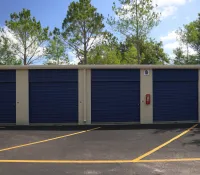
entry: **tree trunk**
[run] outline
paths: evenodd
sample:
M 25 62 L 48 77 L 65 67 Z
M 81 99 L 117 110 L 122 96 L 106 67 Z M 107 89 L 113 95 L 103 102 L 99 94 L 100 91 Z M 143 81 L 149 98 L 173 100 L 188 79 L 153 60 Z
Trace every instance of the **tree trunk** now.
M 26 51 L 27 53 L 27 49 L 26 45 L 27 47 L 26 38 L 26 33 L 25 33 L 24 46 L 24 58 L 23 62 L 24 60 L 24 65 L 27 65 L 27 56 Z
M 26 52 L 24 53 L 23 64 L 26 65 L 27 65 L 27 61 Z
M 59 55 L 58 52 L 58 46 L 56 44 L 57 50 L 56 48 L 57 61 L 57 65 L 61 64 L 60 63 L 60 59 L 58 55 Z
M 60 63 L 60 59 L 58 57 L 57 59 L 57 65 L 61 64 Z
M 85 21 L 84 23 L 84 32 L 83 30 L 84 36 L 83 35 L 84 39 L 84 64 L 87 64 L 87 42 L 86 44 L 87 40 L 86 35 L 86 30 Z
M 136 1 L 136 41 L 137 39 L 136 44 L 137 54 L 138 64 L 140 64 L 140 56 L 139 41 L 139 31 L 138 16 L 138 7 L 137 0 Z
M 189 60 L 189 47 L 187 42 L 187 64 Z
M 86 44 L 84 44 L 84 64 L 87 64 L 87 51 Z

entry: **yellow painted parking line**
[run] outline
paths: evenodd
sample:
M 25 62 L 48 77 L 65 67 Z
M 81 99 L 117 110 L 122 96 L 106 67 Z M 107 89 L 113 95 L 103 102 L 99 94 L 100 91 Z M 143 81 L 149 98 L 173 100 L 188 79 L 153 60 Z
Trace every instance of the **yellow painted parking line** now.
M 6 151 L 10 150 L 24 147 L 33 145 L 47 142 L 59 139 L 68 137 L 80 134 L 91 131 L 96 130 L 102 128 L 100 127 L 96 127 L 98 128 L 89 129 L 91 130 L 86 130 L 78 132 L 77 132 L 70 134 L 65 135 L 52 138 L 39 141 L 26 144 L 24 144 L 16 146 L 6 148 L 2 149 L 0 149 L 0 152 Z
M 108 164 L 125 163 L 133 163 L 133 160 L 0 160 L 0 163 L 45 163 L 49 164 L 47 163 L 62 164 Z
M 159 163 L 166 162 L 185 162 L 196 161 L 200 161 L 200 158 L 184 158 L 180 159 L 164 159 L 150 160 L 141 160 L 134 162 L 137 163 L 158 163 L 161 162 Z
M 190 128 L 178 135 L 174 137 L 168 141 L 153 149 L 138 157 L 132 160 L 135 162 L 137 162 L 142 159 L 148 156 L 162 148 L 174 141 L 186 134 L 197 126 L 199 124 L 196 124 L 194 125 Z
M 185 162 L 200 161 L 200 158 L 182 158 L 180 159 L 165 159 L 147 160 L 140 160 L 136 161 L 132 160 L 0 160 L 0 163 L 36 163 L 41 164 L 39 163 L 48 164 L 114 164 L 121 163 L 119 164 L 126 163 L 156 163 L 173 162 Z

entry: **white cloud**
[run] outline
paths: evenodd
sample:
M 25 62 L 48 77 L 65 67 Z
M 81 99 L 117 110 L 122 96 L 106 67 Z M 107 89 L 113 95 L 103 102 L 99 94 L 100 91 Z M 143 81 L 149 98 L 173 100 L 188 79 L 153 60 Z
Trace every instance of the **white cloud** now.
M 168 43 L 164 45 L 164 49 L 170 50 L 177 49 L 175 48 L 179 47 L 179 42 L 175 41 L 175 42 Z
M 162 36 L 160 37 L 161 41 L 166 42 L 167 41 L 176 40 L 178 36 L 176 33 L 176 31 L 175 30 L 170 32 L 166 35 L 168 36 Z
M 91 38 L 88 44 L 88 48 L 92 48 L 99 44 L 101 44 L 103 42 L 107 42 L 107 41 L 104 37 L 103 35 L 100 35 L 95 38 Z
M 186 4 L 187 3 L 191 2 L 193 0 L 153 0 L 153 5 L 157 5 L 156 10 L 154 11 L 162 13 L 161 14 L 161 20 L 162 20 L 166 18 L 175 14 L 178 9 L 179 6 L 182 6 Z M 124 19 L 125 18 L 127 19 L 132 18 L 132 13 L 128 12 L 124 15 L 120 15 L 122 16 L 120 18 Z M 123 7 L 124 9 L 129 11 L 130 9 L 131 11 L 131 7 L 129 5 L 125 4 L 126 5 L 122 5 L 122 9 Z M 119 18 L 119 14 L 114 17 L 117 19 Z M 176 15 L 175 18 L 173 15 L 173 19 L 176 19 Z
M 9 39 L 15 43 L 17 43 L 17 41 L 15 37 L 10 31 L 7 27 L 3 26 L 5 27 L 2 27 L 2 31 L 0 31 L 0 37 L 3 36 L 7 37 Z
M 57 61 L 56 60 L 52 60 L 52 59 L 48 61 L 48 64 L 57 65 Z M 60 60 L 59 63 L 59 65 L 69 65 L 69 63 L 63 60 Z
M 189 48 L 189 55 L 196 55 L 196 53 L 193 49 Z M 169 55 L 169 56 L 172 60 L 175 59 L 175 55 L 176 54 L 172 53 L 170 54 Z M 186 49 L 183 48 L 184 54 L 186 56 L 187 56 L 187 52 Z
M 191 2 L 193 0 L 153 0 L 153 3 L 158 5 L 157 10 L 157 11 L 161 12 L 161 19 L 164 19 L 175 14 L 178 9 L 178 7 L 186 4 L 187 3 Z
M 189 55 L 196 55 L 198 53 L 191 48 L 188 49 Z M 182 46 L 183 52 L 184 50 L 185 56 L 187 53 L 187 47 L 186 46 Z
M 182 49 L 184 53 L 184 55 L 187 55 L 187 49 L 186 45 L 179 45 L 181 44 L 177 41 L 169 43 L 168 43 L 164 45 L 164 49 L 169 52 L 170 50 L 170 54 L 169 54 L 171 58 L 173 58 L 176 56 L 173 54 L 173 50 L 181 46 Z M 196 52 L 191 48 L 188 49 L 189 55 L 195 55 L 198 53 Z
M 76 57 L 76 56 L 73 52 L 69 51 L 68 53 L 69 57 L 69 63 L 75 65 L 77 65 L 80 61 L 78 57 Z
M 153 2 L 158 5 L 158 7 L 174 6 L 177 6 L 184 5 L 188 2 L 191 2 L 193 0 L 154 0 Z
M 181 47 L 182 48 L 185 55 L 187 55 L 187 49 L 186 45 L 184 45 L 181 43 L 180 42 L 178 36 L 174 30 L 170 32 L 165 36 L 161 36 L 160 38 L 161 42 L 162 40 L 164 44 L 164 49 L 169 55 L 172 60 L 175 56 L 173 53 L 173 50 L 179 47 Z M 189 48 L 189 53 L 190 55 L 194 55 L 197 53 L 191 48 Z
M 161 11 L 161 19 L 167 18 L 168 16 L 172 16 L 177 10 L 178 8 L 175 6 L 166 6 L 168 7 L 163 7 Z

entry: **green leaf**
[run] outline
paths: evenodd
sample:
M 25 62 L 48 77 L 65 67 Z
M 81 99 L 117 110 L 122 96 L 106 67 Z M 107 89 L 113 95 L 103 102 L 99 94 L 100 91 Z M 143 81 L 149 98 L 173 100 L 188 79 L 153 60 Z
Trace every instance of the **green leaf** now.
M 115 3 L 114 3 L 112 8 L 117 17 L 118 18 L 110 17 L 108 18 L 107 23 L 113 27 L 115 31 L 116 31 L 122 34 L 126 37 L 135 38 L 132 42 L 132 44 L 136 46 L 137 51 L 137 55 L 138 63 L 141 63 L 140 44 L 142 42 L 148 38 L 148 35 L 153 28 L 158 25 L 160 16 L 160 13 L 155 12 L 155 10 L 156 6 L 153 6 L 153 4 L 152 0 L 119 0 L 120 4 L 119 8 Z
M 12 52 L 12 50 L 10 46 L 9 40 L 6 37 L 2 36 L 0 38 L 0 65 L 21 65 L 21 60 L 17 59 L 15 54 L 16 53 Z M 3 32 L 0 28 L 0 32 L 3 33 Z
M 174 53 L 176 56 L 174 63 L 175 64 L 200 64 L 200 13 L 197 20 L 193 21 L 188 24 L 183 26 L 183 28 L 180 28 L 177 32 L 180 41 L 182 45 L 186 46 L 187 49 L 186 52 L 182 52 L 184 51 L 180 48 L 175 49 L 174 52 Z M 189 49 L 193 49 L 196 54 L 191 54 L 189 51 Z
M 42 28 L 40 21 L 36 21 L 36 18 L 31 16 L 31 14 L 30 10 L 24 9 L 21 12 L 17 13 L 12 13 L 10 16 L 10 20 L 6 21 L 6 25 L 16 41 L 12 41 L 10 38 L 10 42 L 13 52 L 15 52 L 22 61 L 24 65 L 32 64 L 37 60 L 43 57 L 43 53 L 40 53 L 44 44 L 48 39 L 48 27 L 46 28 Z
M 62 41 L 61 36 L 60 30 L 57 28 L 56 27 L 50 35 L 51 38 L 46 48 L 45 53 L 45 57 L 47 58 L 47 62 L 46 60 L 45 64 L 50 65 L 54 64 L 52 65 L 68 64 L 69 60 L 68 59 L 68 54 L 66 52 L 66 47 L 64 42 Z
M 67 13 L 62 25 L 63 30 L 62 34 L 63 38 L 68 45 L 68 47 L 74 51 L 76 55 L 80 60 L 80 62 L 87 64 L 88 60 L 87 62 L 88 53 L 94 46 L 96 41 L 98 41 L 99 37 L 103 37 L 103 30 L 104 26 L 103 21 L 103 15 L 98 13 L 96 8 L 95 7 L 91 5 L 91 1 L 89 0 L 80 0 L 76 2 L 73 2 L 69 5 Z

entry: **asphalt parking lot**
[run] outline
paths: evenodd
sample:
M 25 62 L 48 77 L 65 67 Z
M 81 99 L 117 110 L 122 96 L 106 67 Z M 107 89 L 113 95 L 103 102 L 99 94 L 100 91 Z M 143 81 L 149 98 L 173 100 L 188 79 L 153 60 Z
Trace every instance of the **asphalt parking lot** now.
M 46 127 L 0 127 L 0 174 L 7 175 L 26 175 L 28 174 L 33 175 L 37 174 L 48 175 L 81 174 L 94 175 L 99 174 L 108 175 L 112 174 L 119 175 L 125 174 L 130 175 L 159 175 L 168 174 L 172 175 L 199 174 L 200 170 L 199 164 L 200 162 L 200 126 L 192 124 L 173 124 L 169 125 L 160 125 L 104 126 L 68 126 Z

